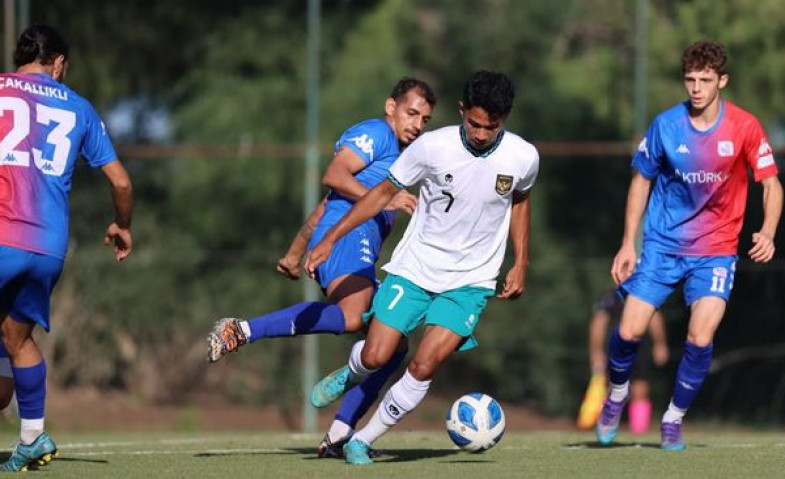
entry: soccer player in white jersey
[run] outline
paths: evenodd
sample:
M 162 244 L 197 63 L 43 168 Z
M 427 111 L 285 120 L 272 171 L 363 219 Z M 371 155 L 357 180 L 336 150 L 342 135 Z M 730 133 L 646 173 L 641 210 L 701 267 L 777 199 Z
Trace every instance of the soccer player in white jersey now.
M 424 322 L 427 330 L 402 378 L 390 388 L 368 424 L 354 435 L 344 447 L 346 463 L 360 465 L 373 463 L 368 453 L 372 444 L 423 400 L 436 370 L 455 350 L 468 350 L 477 346 L 472 334 L 489 299 L 494 293 L 509 234 L 514 250 L 514 263 L 497 298 L 516 299 L 523 292 L 528 261 L 528 243 L 530 215 L 529 195 L 538 171 L 539 156 L 535 148 L 520 137 L 502 129 L 514 102 L 513 82 L 504 74 L 478 70 L 467 80 L 459 107 L 463 123 L 425 134 L 409 146 L 390 169 L 388 177 L 364 196 L 309 254 L 305 268 L 310 274 L 330 256 L 333 245 L 345 234 L 380 211 L 399 190 L 419 183 L 420 190 L 417 208 L 389 263 L 382 268 L 388 273 L 375 297 L 369 314 L 370 326 L 366 339 L 354 345 L 347 365 L 332 373 L 315 386 L 311 399 L 314 406 L 324 407 L 341 397 L 346 390 L 386 364 L 393 355 L 400 340 Z

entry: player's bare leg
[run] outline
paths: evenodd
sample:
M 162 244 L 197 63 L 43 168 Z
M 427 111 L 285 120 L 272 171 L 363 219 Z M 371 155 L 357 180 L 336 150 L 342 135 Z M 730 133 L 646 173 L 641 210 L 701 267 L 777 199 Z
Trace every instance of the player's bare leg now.
M 346 462 L 353 465 L 367 465 L 373 462 L 369 455 L 372 444 L 419 405 L 426 395 L 432 378 L 440 365 L 456 350 L 463 338 L 451 331 L 440 326 L 429 326 L 414 357 L 410 363 L 403 377 L 390 388 L 371 419 L 365 427 L 354 435 L 344 448 Z

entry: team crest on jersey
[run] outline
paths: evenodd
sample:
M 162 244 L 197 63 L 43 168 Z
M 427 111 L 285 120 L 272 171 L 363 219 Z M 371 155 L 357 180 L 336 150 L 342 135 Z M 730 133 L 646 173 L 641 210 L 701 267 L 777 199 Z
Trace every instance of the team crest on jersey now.
M 730 157 L 734 155 L 734 143 L 731 141 L 719 141 L 717 144 L 717 151 L 720 157 Z
M 508 175 L 504 175 L 498 174 L 496 179 L 495 188 L 496 192 L 500 195 L 504 195 L 510 192 L 512 188 L 513 176 Z

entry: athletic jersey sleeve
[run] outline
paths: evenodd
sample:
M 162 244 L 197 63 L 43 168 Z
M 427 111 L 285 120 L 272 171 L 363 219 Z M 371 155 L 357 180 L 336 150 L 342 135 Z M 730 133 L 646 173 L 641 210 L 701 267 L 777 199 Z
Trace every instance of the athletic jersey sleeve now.
M 343 147 L 347 147 L 363 160 L 366 166 L 382 156 L 382 154 L 388 147 L 389 128 L 385 125 L 379 122 L 364 121 L 353 126 L 346 130 L 335 145 L 335 152 L 340 151 Z
M 745 159 L 752 170 L 756 182 L 769 177 L 776 176 L 778 171 L 769 142 L 762 127 L 759 122 L 755 119 L 749 129 L 749 133 L 746 139 L 744 151 Z
M 427 172 L 427 144 L 426 146 L 425 136 L 416 140 L 410 145 L 407 148 L 392 165 L 388 175 L 388 179 L 400 188 L 410 187 L 423 179 Z
M 662 144 L 660 128 L 662 123 L 657 118 L 649 128 L 645 136 L 640 143 L 632 161 L 631 166 L 635 168 L 647 179 L 653 179 L 660 173 L 663 161 L 664 151 Z
M 87 117 L 85 125 L 85 134 L 81 150 L 81 153 L 85 158 L 89 166 L 96 168 L 103 166 L 117 159 L 117 156 L 110 138 L 107 132 L 104 124 L 95 110 L 90 105 L 84 110 Z
M 528 168 L 525 174 L 521 177 L 516 185 L 515 190 L 521 193 L 528 193 L 533 187 L 538 174 L 539 166 L 539 155 L 536 149 L 532 147 L 530 155 L 531 159 L 528 163 Z

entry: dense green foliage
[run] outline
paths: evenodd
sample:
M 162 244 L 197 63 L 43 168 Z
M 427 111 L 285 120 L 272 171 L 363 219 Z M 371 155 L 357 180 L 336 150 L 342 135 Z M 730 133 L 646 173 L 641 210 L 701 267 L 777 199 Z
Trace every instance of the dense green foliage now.
M 298 301 L 300 286 L 275 277 L 272 267 L 301 222 L 301 158 L 296 154 L 250 155 L 253 146 L 304 142 L 306 18 L 302 2 L 123 1 L 32 1 L 32 19 L 60 27 L 71 41 L 73 62 L 68 82 L 104 110 L 126 98 L 142 96 L 172 112 L 177 142 L 237 148 L 237 157 L 142 159 L 127 158 L 137 191 L 136 250 L 131 260 L 117 266 L 98 243 L 102 226 L 111 218 L 103 179 L 82 170 L 77 175 L 73 196 L 72 246 L 68 266 L 55 299 L 55 330 L 46 344 L 53 356 L 53 377 L 61 384 L 127 389 L 152 400 L 185 401 L 197 390 L 222 390 L 239 401 L 275 401 L 287 411 L 296 410 L 300 341 L 274 340 L 208 368 L 202 360 L 204 338 L 213 320 L 224 315 L 252 316 Z M 432 82 L 440 96 L 434 126 L 457 122 L 456 104 L 466 74 L 480 68 L 503 70 L 515 78 L 519 94 L 508 127 L 533 141 L 634 141 L 634 1 L 610 0 L 540 2 L 536 0 L 323 1 L 321 139 L 327 145 L 354 121 L 381 114 L 384 99 L 397 77 L 416 74 Z M 456 358 L 441 374 L 439 388 L 447 393 L 481 388 L 509 402 L 526 402 L 552 414 L 573 414 L 587 377 L 586 327 L 593 300 L 609 283 L 607 272 L 620 237 L 629 158 L 609 155 L 601 158 L 545 156 L 533 200 L 531 266 L 526 297 L 515 303 L 492 302 L 478 331 L 481 349 Z M 761 117 L 776 141 L 781 138 L 785 108 L 785 13 L 778 0 L 669 0 L 650 4 L 648 23 L 647 117 L 683 98 L 678 75 L 682 47 L 704 36 L 725 41 L 731 53 L 729 97 Z M 718 356 L 743 346 L 783 343 L 781 292 L 785 276 L 781 260 L 764 269 L 741 261 L 733 303 L 717 341 Z M 781 421 L 785 402 L 781 355 L 768 360 L 732 365 L 709 379 L 697 410 L 714 414 L 730 408 L 736 416 Z M 684 329 L 684 314 L 677 296 L 668 304 L 671 343 L 678 358 Z M 342 362 L 351 338 L 322 339 L 323 370 Z M 750 213 L 740 250 L 748 248 L 750 232 L 760 223 L 760 191 L 752 187 Z M 729 385 L 748 380 L 756 394 L 741 406 Z M 661 403 L 669 379 L 654 383 Z

